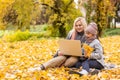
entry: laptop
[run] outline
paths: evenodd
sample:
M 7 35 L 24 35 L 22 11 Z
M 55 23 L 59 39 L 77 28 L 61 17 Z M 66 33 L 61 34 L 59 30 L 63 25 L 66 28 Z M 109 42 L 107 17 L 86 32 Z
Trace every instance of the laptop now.
M 60 39 L 62 40 L 58 40 L 59 49 L 63 54 L 64 55 L 78 56 L 82 56 L 81 45 L 81 41 L 79 40 L 70 40 Z

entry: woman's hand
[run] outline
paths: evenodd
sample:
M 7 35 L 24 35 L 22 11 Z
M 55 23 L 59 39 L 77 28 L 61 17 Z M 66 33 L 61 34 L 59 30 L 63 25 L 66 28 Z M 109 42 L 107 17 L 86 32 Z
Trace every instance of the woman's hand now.
M 60 51 L 58 51 L 58 56 L 63 56 L 63 53 Z

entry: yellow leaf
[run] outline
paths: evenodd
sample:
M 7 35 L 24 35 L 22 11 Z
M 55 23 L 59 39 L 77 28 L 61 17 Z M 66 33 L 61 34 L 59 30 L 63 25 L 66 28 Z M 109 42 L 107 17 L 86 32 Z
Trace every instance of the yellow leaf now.
M 83 46 L 84 49 L 86 54 L 85 56 L 88 57 L 90 57 L 91 54 L 94 49 L 95 48 L 93 48 L 88 45 L 84 43 Z

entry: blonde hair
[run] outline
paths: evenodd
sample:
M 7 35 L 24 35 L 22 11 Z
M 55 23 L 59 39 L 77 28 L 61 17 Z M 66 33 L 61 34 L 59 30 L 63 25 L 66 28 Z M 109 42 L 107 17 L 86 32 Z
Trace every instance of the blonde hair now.
M 84 27 L 84 30 L 87 26 L 87 23 L 84 17 L 79 17 L 75 19 L 73 24 L 73 28 L 75 28 L 75 26 L 76 22 L 81 21 L 81 22 Z
M 76 34 L 75 25 L 76 27 L 76 22 L 81 21 L 82 26 L 83 24 L 84 30 L 87 26 L 87 23 L 84 17 L 79 17 L 75 19 L 73 25 L 73 27 L 72 32 L 73 30 L 72 34 L 71 39 L 75 39 Z

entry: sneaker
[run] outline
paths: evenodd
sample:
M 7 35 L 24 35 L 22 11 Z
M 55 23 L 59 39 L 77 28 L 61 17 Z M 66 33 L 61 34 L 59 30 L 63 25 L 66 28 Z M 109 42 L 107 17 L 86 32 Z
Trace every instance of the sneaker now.
M 68 74 L 78 74 L 80 76 L 89 74 L 88 73 L 86 70 L 82 69 L 83 70 L 79 72 L 73 71 L 72 70 L 68 72 L 70 73 Z
M 82 69 L 82 71 L 78 72 L 83 75 L 87 75 L 88 73 L 86 70 Z
M 99 73 L 101 71 L 97 69 L 91 69 L 90 72 L 91 75 L 94 75 Z
M 76 71 L 71 70 L 70 69 L 69 74 L 79 74 L 77 75 L 82 76 L 82 74 L 80 74 L 80 73 Z

